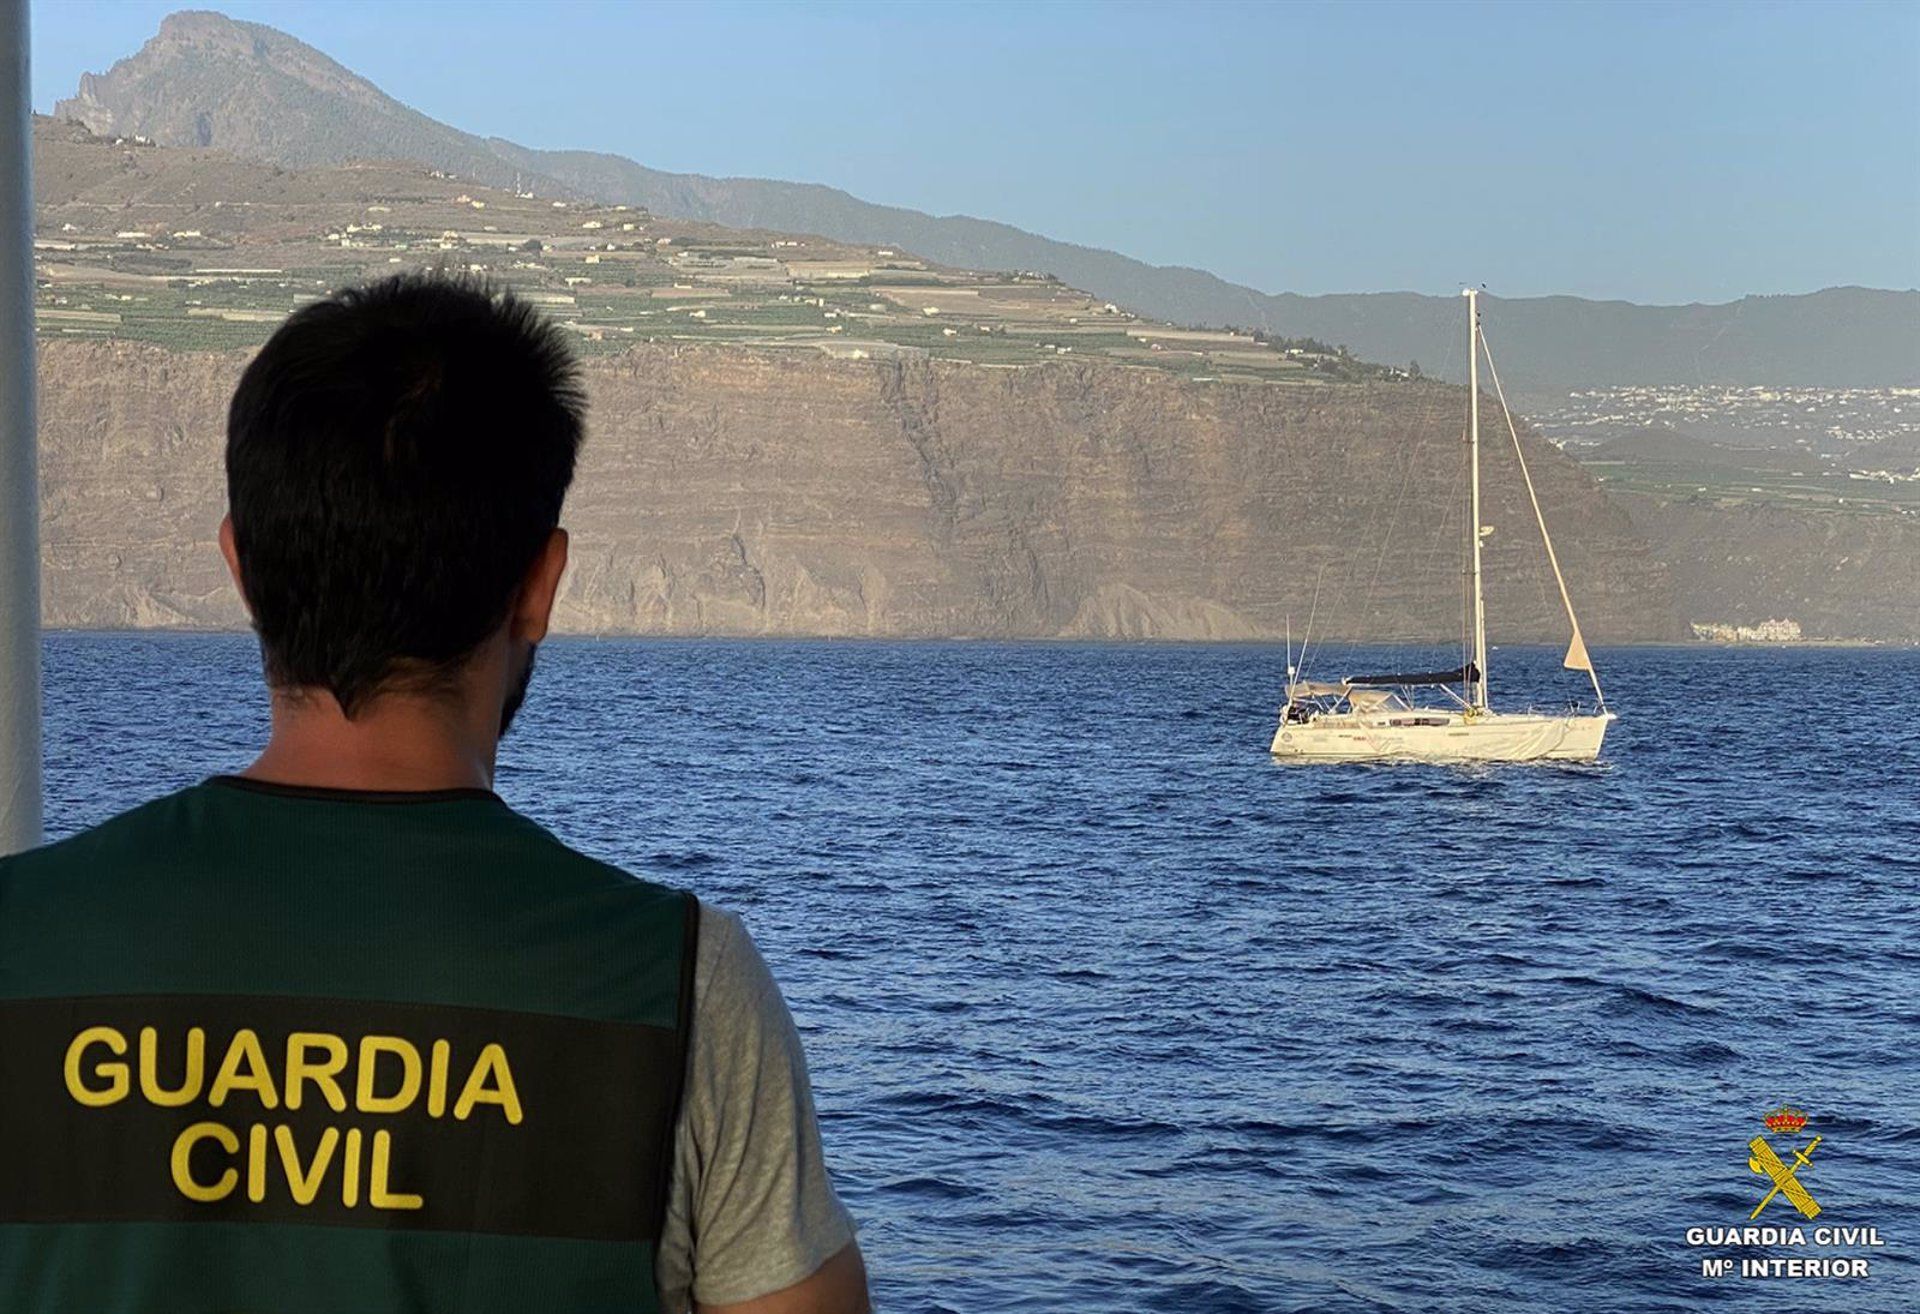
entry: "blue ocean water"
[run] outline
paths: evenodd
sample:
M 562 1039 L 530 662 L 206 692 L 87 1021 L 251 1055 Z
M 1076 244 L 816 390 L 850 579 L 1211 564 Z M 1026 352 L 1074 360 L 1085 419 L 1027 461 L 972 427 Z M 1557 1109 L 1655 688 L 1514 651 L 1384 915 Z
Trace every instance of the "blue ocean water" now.
M 1920 1307 L 1920 704 L 1920 653 L 1870 650 L 1626 650 L 1597 654 L 1621 719 L 1598 767 L 1283 767 L 1265 755 L 1285 656 L 1267 647 L 580 641 L 552 642 L 502 759 L 501 794 L 571 842 L 740 912 L 764 948 L 805 1031 L 835 1179 L 859 1220 L 880 1308 L 891 1311 L 1913 1310 Z M 244 764 L 266 728 L 253 644 L 241 636 L 52 634 L 47 641 L 49 830 L 63 834 L 159 792 Z M 1830 1225 L 1878 1227 L 1880 1249 L 1689 1247 L 1687 1227 L 1742 1225 L 1768 1184 L 1746 1164 L 1763 1112 L 1790 1102 L 1826 1137 L 1803 1176 Z M 1866 1280 L 1704 1278 L 1702 1258 L 1867 1255 Z M 1495 702 L 1577 693 L 1548 652 L 1496 652 Z M 1814 1227 L 1779 1199 L 1759 1221 Z

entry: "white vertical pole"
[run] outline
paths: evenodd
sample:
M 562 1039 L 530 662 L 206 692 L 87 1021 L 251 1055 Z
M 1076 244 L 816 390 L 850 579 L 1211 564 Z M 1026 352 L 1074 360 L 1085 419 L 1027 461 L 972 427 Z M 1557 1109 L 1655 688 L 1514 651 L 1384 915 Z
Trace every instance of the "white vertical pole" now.
M 1488 705 L 1487 663 L 1484 601 L 1482 575 L 1482 546 L 1478 361 L 1478 321 L 1477 290 L 1469 289 L 1464 292 L 1469 304 L 1470 470 L 1471 493 L 1470 520 L 1474 644 L 1473 660 L 1478 672 L 1474 693 L 1475 705 L 1484 710 Z
M 36 443 L 28 0 L 0 0 L 0 856 L 39 844 L 42 823 L 41 754 L 40 620 Z

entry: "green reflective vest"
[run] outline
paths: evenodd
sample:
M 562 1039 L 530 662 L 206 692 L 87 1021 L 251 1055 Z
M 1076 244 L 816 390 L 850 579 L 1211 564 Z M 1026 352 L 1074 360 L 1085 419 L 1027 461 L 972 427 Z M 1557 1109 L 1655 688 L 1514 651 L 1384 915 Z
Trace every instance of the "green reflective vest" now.
M 199 1314 L 654 1310 L 654 1268 L 686 1062 L 697 902 L 577 854 L 484 790 L 386 795 L 307 790 L 220 777 L 131 811 L 77 837 L 0 862 L 0 1309 L 12 1314 Z

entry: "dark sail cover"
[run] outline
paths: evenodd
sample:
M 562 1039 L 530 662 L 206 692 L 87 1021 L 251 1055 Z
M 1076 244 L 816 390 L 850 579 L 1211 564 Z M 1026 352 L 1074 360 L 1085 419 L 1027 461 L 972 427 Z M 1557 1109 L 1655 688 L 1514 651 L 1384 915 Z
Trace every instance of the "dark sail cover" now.
M 1448 671 L 1367 675 L 1347 677 L 1344 682 L 1351 686 L 1383 686 L 1446 685 L 1477 681 L 1480 676 L 1476 665 L 1470 663 L 1462 667 Z

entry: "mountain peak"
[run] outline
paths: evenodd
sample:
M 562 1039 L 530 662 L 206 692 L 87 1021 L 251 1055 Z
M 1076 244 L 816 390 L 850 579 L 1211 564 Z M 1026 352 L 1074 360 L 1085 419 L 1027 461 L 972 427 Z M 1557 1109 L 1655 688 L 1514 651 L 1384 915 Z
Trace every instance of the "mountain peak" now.
M 181 10 L 169 14 L 162 19 L 157 36 L 148 43 L 174 41 L 221 40 L 246 40 L 255 36 L 289 38 L 273 29 L 235 19 L 214 10 Z
M 185 10 L 164 17 L 158 33 L 135 57 L 216 59 L 237 72 L 246 66 L 283 75 L 322 94 L 342 94 L 368 104 L 394 103 L 374 85 L 316 49 L 270 26 L 237 20 L 215 11 Z
M 471 170 L 498 163 L 480 140 L 416 113 L 320 51 L 279 30 L 210 11 L 186 10 L 167 15 L 155 36 L 104 74 L 83 74 L 76 97 L 56 103 L 55 116 L 75 119 L 101 135 L 140 135 L 164 145 L 214 147 L 292 167 L 337 163 L 350 159 L 404 159 L 445 168 L 448 155 L 468 157 L 451 168 Z

